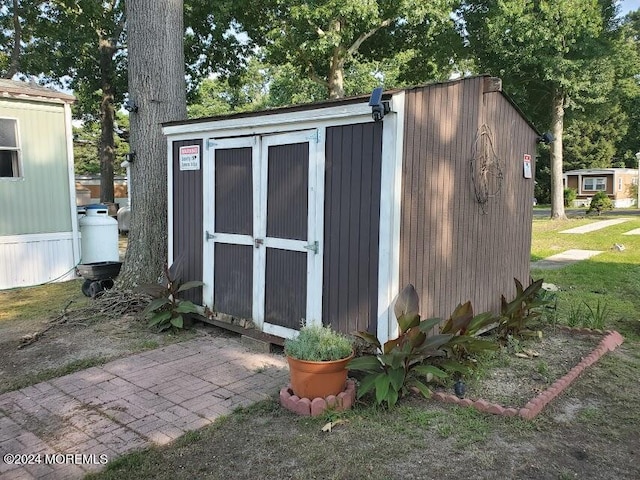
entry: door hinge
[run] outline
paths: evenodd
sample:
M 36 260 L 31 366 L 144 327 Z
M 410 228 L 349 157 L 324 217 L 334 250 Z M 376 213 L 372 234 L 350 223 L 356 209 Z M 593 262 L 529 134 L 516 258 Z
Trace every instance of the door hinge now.
M 206 241 L 208 241 L 215 238 L 215 236 L 216 235 L 212 234 L 207 230 L 205 233 L 205 237 Z
M 314 241 L 314 242 L 309 244 L 303 247 L 306 249 L 314 252 L 314 254 L 318 254 L 319 250 L 319 243 L 318 241 Z

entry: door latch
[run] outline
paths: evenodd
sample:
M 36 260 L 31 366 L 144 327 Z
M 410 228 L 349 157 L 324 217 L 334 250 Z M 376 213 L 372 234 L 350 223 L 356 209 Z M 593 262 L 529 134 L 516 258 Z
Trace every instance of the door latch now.
M 205 237 L 206 241 L 208 241 L 215 238 L 215 236 L 216 235 L 212 234 L 207 230 L 205 233 Z
M 318 254 L 319 250 L 319 243 L 318 241 L 314 241 L 314 242 L 309 244 L 303 247 L 306 249 L 314 252 L 314 254 Z
M 260 238 L 255 238 L 254 241 L 255 248 L 259 248 L 260 246 L 264 244 L 264 239 Z

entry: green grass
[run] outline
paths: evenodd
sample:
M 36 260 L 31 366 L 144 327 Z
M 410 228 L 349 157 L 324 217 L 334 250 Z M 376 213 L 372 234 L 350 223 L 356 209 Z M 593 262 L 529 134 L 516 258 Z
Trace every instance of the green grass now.
M 0 323 L 8 321 L 31 321 L 35 319 L 41 320 L 49 318 L 61 313 L 71 301 L 71 308 L 76 308 L 87 304 L 89 299 L 82 294 L 81 289 L 82 280 L 74 280 L 66 282 L 53 283 L 35 287 L 19 288 L 0 291 L 0 304 L 2 308 L 0 312 Z
M 560 231 L 593 222 L 599 219 L 578 219 L 565 221 L 533 220 L 532 259 L 543 258 L 570 249 L 601 250 L 601 254 L 558 270 L 532 270 L 532 276 L 557 285 L 560 289 L 558 293 L 558 321 L 566 324 L 579 307 L 584 318 L 589 317 L 588 304 L 595 312 L 599 302 L 601 309 L 606 305 L 607 313 L 604 328 L 618 329 L 623 335 L 636 339 L 640 338 L 640 236 L 625 236 L 623 233 L 640 227 L 640 218 L 635 217 L 631 220 L 608 228 L 584 234 L 559 234 Z M 625 245 L 625 251 L 617 251 L 612 248 L 615 243 Z

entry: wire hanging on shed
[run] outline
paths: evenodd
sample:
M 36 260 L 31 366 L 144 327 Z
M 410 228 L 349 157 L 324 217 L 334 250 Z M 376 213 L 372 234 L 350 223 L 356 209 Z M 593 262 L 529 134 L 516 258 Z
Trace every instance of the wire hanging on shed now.
M 495 151 L 493 143 L 493 134 L 490 128 L 484 123 L 478 130 L 474 143 L 470 165 L 471 178 L 473 183 L 476 198 L 482 209 L 483 213 L 487 214 L 487 205 L 489 198 L 497 196 L 501 190 L 504 176 L 503 175 L 502 163 Z

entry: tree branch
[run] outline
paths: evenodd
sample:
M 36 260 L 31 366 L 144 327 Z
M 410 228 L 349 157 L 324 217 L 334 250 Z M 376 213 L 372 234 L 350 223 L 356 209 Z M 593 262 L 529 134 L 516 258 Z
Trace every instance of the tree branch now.
M 357 52 L 362 43 L 372 36 L 379 30 L 391 24 L 394 19 L 388 18 L 381 22 L 380 24 L 369 31 L 361 35 L 356 40 L 347 50 L 347 54 L 348 56 L 352 55 Z
M 309 63 L 309 69 L 308 73 L 309 79 L 310 79 L 314 82 L 325 88 L 328 88 L 329 84 L 328 82 L 317 74 L 311 63 Z

